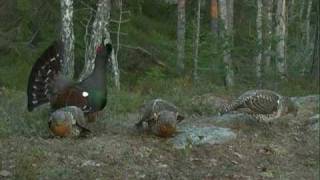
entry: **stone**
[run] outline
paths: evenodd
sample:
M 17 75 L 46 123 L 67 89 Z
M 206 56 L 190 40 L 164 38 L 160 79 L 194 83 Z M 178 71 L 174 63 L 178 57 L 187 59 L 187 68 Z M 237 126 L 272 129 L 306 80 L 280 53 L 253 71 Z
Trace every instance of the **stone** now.
M 319 129 L 320 114 L 317 114 L 313 116 L 308 119 L 309 126 L 311 130 L 318 131 Z
M 236 134 L 233 132 L 228 128 L 222 128 L 214 126 L 201 127 L 193 126 L 185 126 L 180 128 L 179 134 L 170 140 L 173 145 L 176 149 L 184 149 L 191 146 L 192 147 L 193 145 L 197 145 L 210 144 L 208 145 L 220 144 L 236 138 Z
M 0 172 L 0 176 L 5 177 L 11 176 L 11 172 L 10 172 L 6 170 L 1 170 Z

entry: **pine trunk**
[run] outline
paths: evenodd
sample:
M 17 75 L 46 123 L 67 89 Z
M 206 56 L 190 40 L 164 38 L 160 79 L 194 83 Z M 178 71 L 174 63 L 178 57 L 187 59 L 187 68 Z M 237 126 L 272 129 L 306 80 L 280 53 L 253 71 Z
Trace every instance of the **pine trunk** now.
M 265 8 L 267 12 L 266 32 L 267 33 L 266 37 L 267 43 L 267 47 L 265 51 L 264 50 L 265 62 L 265 66 L 266 68 L 270 68 L 271 61 L 272 55 L 271 57 L 272 43 L 272 39 L 273 29 L 272 31 L 273 23 L 273 0 L 266 0 L 266 8 Z
M 232 30 L 233 32 L 233 5 L 234 1 L 232 0 L 219 0 L 219 5 L 220 17 L 223 23 L 223 30 L 221 34 L 223 39 L 224 39 L 223 61 L 225 65 L 225 69 L 226 73 L 225 78 L 225 83 L 227 87 L 231 87 L 234 86 L 234 73 L 232 65 L 231 50 L 233 43 Z
M 218 3 L 217 1 L 219 0 L 211 0 L 210 10 L 211 18 L 211 28 L 213 32 L 218 33 L 219 29 L 218 24 Z
M 279 39 L 276 46 L 277 55 L 277 59 L 276 60 L 278 72 L 280 73 L 280 78 L 283 80 L 287 80 L 287 72 L 286 53 L 286 9 L 286 0 L 278 0 L 277 3 L 276 20 L 277 18 L 276 30 L 276 34 Z
M 311 57 L 313 49 L 313 47 L 311 39 L 311 29 L 310 24 L 311 18 L 310 20 L 312 5 L 312 0 L 309 0 L 308 3 L 307 8 L 306 17 L 304 21 L 306 22 L 302 23 L 303 29 L 305 30 L 304 35 L 305 38 L 304 39 L 303 46 L 305 46 L 307 50 L 307 52 L 303 68 L 302 67 L 301 73 L 303 76 L 306 75 L 308 63 L 309 65 L 312 60 L 312 57 Z
M 312 7 L 312 0 L 309 0 L 308 4 L 306 17 L 305 22 L 306 26 L 305 24 L 306 34 L 305 33 L 306 38 L 306 45 L 310 47 L 311 47 L 312 42 L 311 42 L 310 38 L 311 40 L 310 36 L 311 32 L 309 31 L 311 31 L 310 27 L 310 23 L 311 19 L 310 19 Z
M 97 8 L 94 21 L 93 21 L 91 29 L 91 37 L 90 35 L 87 45 L 86 43 L 85 61 L 83 70 L 80 76 L 80 80 L 84 79 L 93 71 L 94 67 L 94 62 L 96 55 L 96 49 L 99 44 L 101 44 L 104 33 L 108 30 L 106 30 L 108 24 L 110 13 L 110 7 L 108 4 L 108 0 L 99 0 L 97 4 Z
M 320 48 L 319 46 L 320 40 L 319 25 L 320 27 L 319 16 L 317 16 L 317 22 L 315 30 L 315 35 L 313 47 L 312 61 L 311 68 L 311 74 L 314 78 L 316 85 L 319 85 L 320 73 L 319 74 L 320 68 L 320 51 L 319 53 Z
M 63 65 L 63 74 L 67 77 L 71 79 L 73 78 L 74 72 L 74 41 L 73 20 L 73 0 L 62 0 L 60 1 L 61 11 L 62 23 L 61 36 L 61 40 L 63 44 L 63 55 L 62 55 L 64 60 Z
M 262 86 L 262 10 L 263 6 L 262 4 L 262 0 L 257 0 L 257 17 L 256 21 L 257 31 L 257 41 L 258 53 L 256 59 L 256 69 L 257 85 L 260 89 Z
M 198 61 L 199 45 L 200 29 L 201 13 L 201 0 L 198 0 L 197 18 L 196 25 L 195 29 L 196 29 L 195 33 L 194 46 L 194 59 L 193 57 L 194 65 L 194 73 L 193 71 L 194 80 L 197 80 L 198 78 Z
M 185 1 L 187 0 L 178 0 L 177 3 L 178 20 L 177 21 L 177 62 L 176 67 L 178 74 L 182 74 L 184 72 L 185 64 L 184 66 L 185 52 L 185 30 L 186 32 L 185 25 L 186 22 L 185 17 Z
M 306 0 L 302 0 L 299 2 L 301 2 L 299 16 L 300 21 L 302 21 L 303 15 L 304 15 L 305 3 Z

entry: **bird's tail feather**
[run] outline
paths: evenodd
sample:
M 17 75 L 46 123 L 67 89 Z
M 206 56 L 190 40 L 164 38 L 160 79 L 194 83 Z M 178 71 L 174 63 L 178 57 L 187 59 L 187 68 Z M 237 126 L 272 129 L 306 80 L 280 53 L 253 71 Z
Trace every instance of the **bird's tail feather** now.
M 49 95 L 52 87 L 51 85 L 58 73 L 61 69 L 62 54 L 60 54 L 60 47 L 61 47 L 59 42 L 54 42 L 51 46 L 47 48 L 43 54 L 38 58 L 33 66 L 29 77 L 27 93 L 28 99 L 28 110 L 31 111 L 36 107 L 42 104 L 49 102 Z

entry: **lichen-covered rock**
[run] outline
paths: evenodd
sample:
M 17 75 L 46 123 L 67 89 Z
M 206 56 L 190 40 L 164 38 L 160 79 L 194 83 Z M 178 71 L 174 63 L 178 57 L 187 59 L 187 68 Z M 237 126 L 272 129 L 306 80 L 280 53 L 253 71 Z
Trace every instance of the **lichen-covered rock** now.
M 174 147 L 178 149 L 184 149 L 188 147 L 196 145 L 209 144 L 211 145 L 216 144 L 220 144 L 236 138 L 236 134 L 233 132 L 228 128 L 223 128 L 214 126 L 202 127 L 188 126 L 184 126 L 186 127 L 181 127 L 180 133 L 175 137 L 171 140 L 170 140 Z
M 176 125 L 184 119 L 184 116 L 180 114 L 178 108 L 174 105 L 171 103 L 161 99 L 155 99 L 143 105 L 140 111 L 141 115 L 142 115 L 140 120 L 136 125 L 137 128 L 141 130 L 145 130 L 149 131 L 158 136 L 163 137 L 170 137 L 174 135 L 176 131 Z
M 310 96 L 296 97 L 291 97 L 290 99 L 296 104 L 299 109 L 299 112 L 302 111 L 318 112 L 319 110 L 320 99 L 320 95 L 308 95 Z
M 51 114 L 49 120 L 49 128 L 54 136 L 63 137 L 75 137 L 82 136 L 90 132 L 91 131 L 84 127 L 86 123 L 83 111 L 79 108 L 75 106 L 68 106 L 57 110 L 52 113 Z

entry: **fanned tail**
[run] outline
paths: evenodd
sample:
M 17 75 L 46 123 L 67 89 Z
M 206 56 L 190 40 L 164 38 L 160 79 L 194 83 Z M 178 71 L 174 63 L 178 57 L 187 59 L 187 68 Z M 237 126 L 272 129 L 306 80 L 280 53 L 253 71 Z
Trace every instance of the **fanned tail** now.
M 36 107 L 45 103 L 49 102 L 50 93 L 52 92 L 51 86 L 59 71 L 61 70 L 62 54 L 60 54 L 60 47 L 61 47 L 59 42 L 54 42 L 51 46 L 47 48 L 43 54 L 38 58 L 33 66 L 29 77 L 27 93 L 28 99 L 28 111 L 32 111 Z

